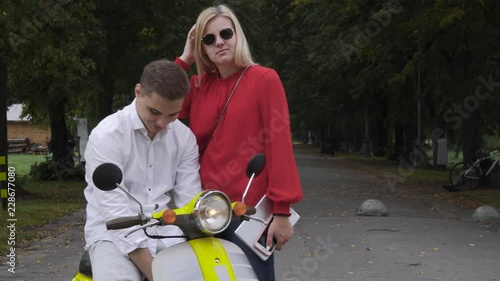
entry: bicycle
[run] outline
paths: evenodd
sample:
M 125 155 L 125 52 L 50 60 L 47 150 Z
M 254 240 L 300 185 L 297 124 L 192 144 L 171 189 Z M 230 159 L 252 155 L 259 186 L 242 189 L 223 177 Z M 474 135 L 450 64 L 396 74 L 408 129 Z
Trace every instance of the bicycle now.
M 479 183 L 483 184 L 495 168 L 500 165 L 500 146 L 486 153 L 479 151 L 473 151 L 475 156 L 473 160 L 474 161 L 472 165 L 468 165 L 464 167 L 464 162 L 460 162 L 451 167 L 449 171 L 449 185 L 461 191 L 474 189 Z

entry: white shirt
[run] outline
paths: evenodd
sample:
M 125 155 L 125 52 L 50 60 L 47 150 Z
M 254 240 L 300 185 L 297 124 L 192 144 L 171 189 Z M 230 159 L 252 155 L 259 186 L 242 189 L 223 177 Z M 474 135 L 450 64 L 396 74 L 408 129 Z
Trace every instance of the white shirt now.
M 172 196 L 177 206 L 183 206 L 202 190 L 199 174 L 199 160 L 198 148 L 195 137 L 191 130 L 178 120 L 169 124 L 151 140 L 147 135 L 147 131 L 137 113 L 135 99 L 130 105 L 102 120 L 92 132 L 90 136 L 85 154 L 86 164 L 86 176 L 87 186 L 84 192 L 87 202 L 87 216 L 85 230 L 86 248 L 96 241 L 101 240 L 112 241 L 125 256 L 137 248 L 149 248 L 154 256 L 157 251 L 157 240 L 148 238 L 141 229 L 125 239 L 124 235 L 134 228 L 122 230 L 107 230 L 104 222 L 120 217 L 137 215 L 140 209 L 137 203 L 118 188 L 112 191 L 102 191 L 95 187 L 92 180 L 92 174 L 96 167 L 103 163 L 115 163 L 123 173 L 122 185 L 143 205 L 145 213 L 149 213 L 167 208 Z M 147 228 L 148 234 L 167 235 L 182 235 L 181 230 L 173 225 Z M 169 238 L 161 240 L 166 247 L 185 240 Z

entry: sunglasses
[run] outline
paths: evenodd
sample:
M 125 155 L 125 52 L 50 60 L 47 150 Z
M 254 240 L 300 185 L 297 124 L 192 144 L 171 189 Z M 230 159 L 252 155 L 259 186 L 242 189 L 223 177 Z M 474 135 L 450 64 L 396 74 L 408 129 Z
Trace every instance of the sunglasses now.
M 226 29 L 222 29 L 219 33 L 220 37 L 224 40 L 228 40 L 232 38 L 234 34 L 234 32 L 232 28 L 224 28 Z M 216 40 L 216 35 L 211 33 L 204 35 L 201 40 L 205 45 L 209 46 L 214 44 Z

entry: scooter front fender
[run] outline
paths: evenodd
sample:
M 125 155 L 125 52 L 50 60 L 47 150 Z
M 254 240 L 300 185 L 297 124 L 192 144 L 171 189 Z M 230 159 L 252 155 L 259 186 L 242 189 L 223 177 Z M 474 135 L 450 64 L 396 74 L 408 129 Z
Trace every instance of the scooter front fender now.
M 79 269 L 78 271 L 73 278 L 72 281 L 92 281 L 92 273 L 90 257 L 88 251 L 85 251 L 80 261 L 79 265 Z
M 181 243 L 167 248 L 158 253 L 153 260 L 153 276 L 155 280 L 203 281 L 204 280 L 225 280 L 229 281 L 233 280 L 244 281 L 259 281 L 247 258 L 241 249 L 233 243 L 225 240 L 211 237 L 205 238 L 200 238 Z
M 72 281 L 93 281 L 92 277 L 90 277 L 86 275 L 79 272 L 78 271 L 74 277 L 73 277 Z

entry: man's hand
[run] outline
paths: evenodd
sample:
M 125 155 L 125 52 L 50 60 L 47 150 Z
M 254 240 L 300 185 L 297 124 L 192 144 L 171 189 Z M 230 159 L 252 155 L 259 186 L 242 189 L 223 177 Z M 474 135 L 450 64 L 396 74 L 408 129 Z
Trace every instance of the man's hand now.
M 137 266 L 142 273 L 147 279 L 149 281 L 153 281 L 152 270 L 152 262 L 153 258 L 148 248 L 139 248 L 129 253 L 129 257 L 132 262 Z
M 276 239 L 276 250 L 281 250 L 285 243 L 290 239 L 293 234 L 293 227 L 289 221 L 289 217 L 283 216 L 275 216 L 269 228 L 267 238 L 266 246 L 271 247 L 273 239 Z

